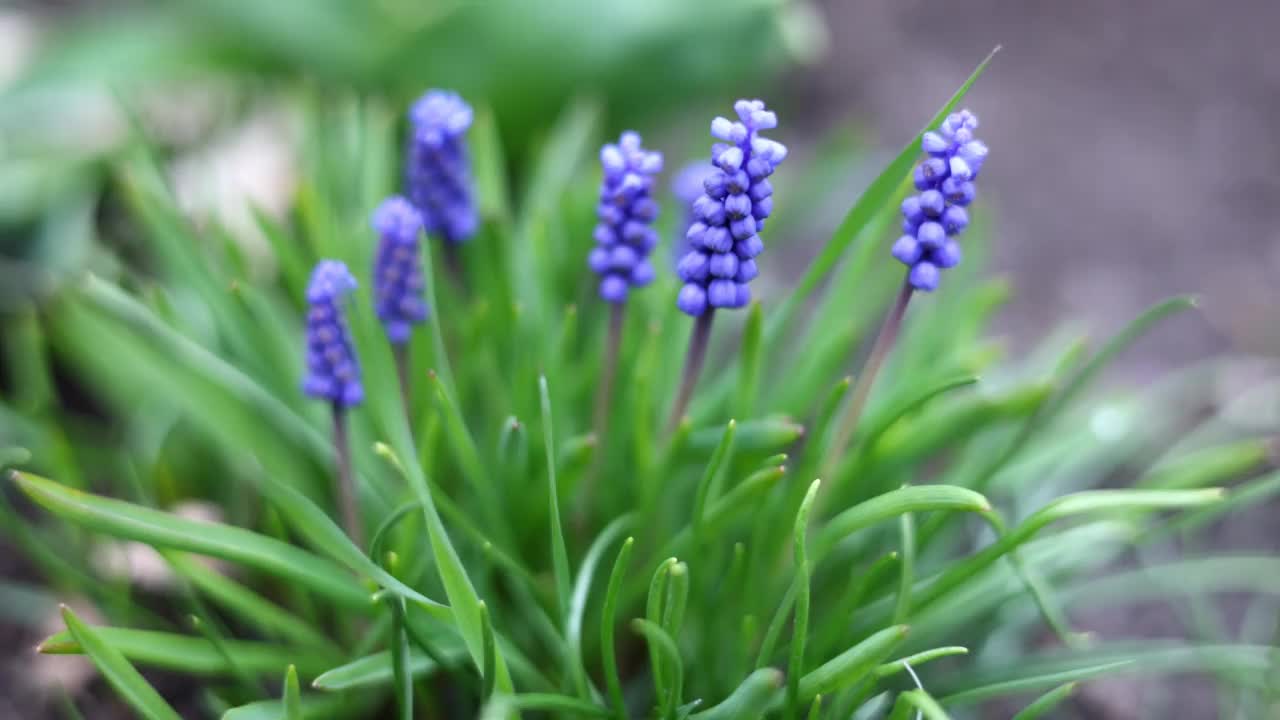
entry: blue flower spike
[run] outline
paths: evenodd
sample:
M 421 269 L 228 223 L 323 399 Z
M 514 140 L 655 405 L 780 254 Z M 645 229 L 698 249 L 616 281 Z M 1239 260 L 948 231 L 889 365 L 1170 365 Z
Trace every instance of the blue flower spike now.
M 588 265 L 600 277 L 599 294 L 602 299 L 614 305 L 624 303 L 630 290 L 648 285 L 654 278 L 655 272 L 648 258 L 658 241 L 658 235 L 651 225 L 660 210 L 652 195 L 654 177 L 664 167 L 661 153 L 643 149 L 640 134 L 628 130 L 620 136 L 618 143 L 603 145 L 600 154 L 603 175 L 597 212 L 598 222 L 593 233 L 596 244 L 588 256 Z
M 914 289 L 929 292 L 938 288 L 942 270 L 959 265 L 962 255 L 957 238 L 970 222 L 966 208 L 976 196 L 975 183 L 988 154 L 988 147 L 974 136 L 979 120 L 971 111 L 964 110 L 948 116 L 937 130 L 922 135 L 921 148 L 929 157 L 915 169 L 914 182 L 918 194 L 909 197 L 902 203 L 903 235 L 893 244 L 892 255 L 909 267 L 908 282 Z
M 423 323 L 429 317 L 429 310 L 425 297 L 425 283 L 422 266 L 420 240 L 423 224 L 419 211 L 405 197 L 393 196 L 384 201 L 373 213 L 371 225 L 380 237 L 373 270 L 373 290 L 375 311 L 392 345 L 402 345 L 408 342 L 414 325 Z
M 343 298 L 358 285 L 343 262 L 332 260 L 322 260 L 315 266 L 306 293 L 306 299 L 309 306 L 306 323 L 306 359 L 307 371 L 302 390 L 309 396 L 330 401 L 337 410 L 359 405 L 364 397 L 360 368 L 342 305 Z
M 768 179 L 787 155 L 786 146 L 762 136 L 759 132 L 777 127 L 777 117 L 759 100 L 740 100 L 734 105 L 739 121 L 717 116 L 711 124 L 711 135 L 722 141 L 713 145 L 712 162 L 716 169 L 705 176 L 702 195 L 694 201 L 692 207 L 696 220 L 689 226 L 686 237 L 690 247 L 678 264 L 677 272 L 684 284 L 677 298 L 677 306 L 688 315 L 697 317 L 717 308 L 742 308 L 751 301 L 749 283 L 759 274 L 755 258 L 763 252 L 764 246 L 759 234 L 772 210 L 772 187 Z
M 409 114 L 411 129 L 406 171 L 406 185 L 408 198 L 419 210 L 425 230 L 430 234 L 437 235 L 451 246 L 467 242 L 478 229 L 478 217 L 474 201 L 469 154 L 465 136 L 473 121 L 473 109 L 455 93 L 439 90 L 430 90 L 414 103 Z

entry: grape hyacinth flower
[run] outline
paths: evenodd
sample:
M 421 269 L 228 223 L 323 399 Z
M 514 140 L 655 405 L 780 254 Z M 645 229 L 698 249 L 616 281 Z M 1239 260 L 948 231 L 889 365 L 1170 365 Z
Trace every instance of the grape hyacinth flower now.
M 658 205 L 652 197 L 653 176 L 662 170 L 663 160 L 661 153 L 643 150 L 640 136 L 633 131 L 622 133 L 618 143 L 604 145 L 600 153 L 603 175 L 594 236 L 596 243 L 589 256 L 589 266 L 600 278 L 599 295 L 607 302 L 617 305 L 624 302 L 630 288 L 645 286 L 654 280 L 654 270 L 647 257 L 658 242 L 657 232 L 650 226 L 658 213 Z
M 972 135 L 979 122 L 973 113 L 965 110 L 948 116 L 937 131 L 926 132 L 922 137 L 922 149 L 930 156 L 915 169 L 914 184 L 919 193 L 904 200 L 902 207 L 904 233 L 893 246 L 892 255 L 910 268 L 908 279 L 913 288 L 927 292 L 937 289 L 941 270 L 958 265 L 961 259 L 961 250 L 955 238 L 969 225 L 966 208 L 975 197 L 975 182 L 988 153 L 988 147 Z
M 679 264 L 678 273 L 684 283 L 677 300 L 678 308 L 696 318 L 716 308 L 741 308 L 750 302 L 749 282 L 758 275 L 755 259 L 764 249 L 759 233 L 772 209 L 772 188 L 768 178 L 787 155 L 786 146 L 760 135 L 758 131 L 776 128 L 778 118 L 759 100 L 739 100 L 734 106 L 740 122 L 718 117 L 711 123 L 711 135 L 724 141 L 713 146 L 712 163 L 718 170 L 705 177 L 703 194 L 692 204 L 697 220 L 688 228 L 687 237 L 691 247 Z
M 704 161 L 698 161 L 687 165 L 676 174 L 671 183 L 672 194 L 676 197 L 684 213 L 681 223 L 677 228 L 671 248 L 673 265 L 678 266 L 679 261 L 692 249 L 687 237 L 689 228 L 698 220 L 693 204 L 703 195 L 705 179 L 719 169 Z
M 597 211 L 598 222 L 593 232 L 596 245 L 589 254 L 588 265 L 600 278 L 597 292 L 611 307 L 602 381 L 597 386 L 593 427 L 597 438 L 602 441 L 606 436 L 607 421 L 623 326 L 623 308 L 630 290 L 648 285 L 656 275 L 648 256 L 659 242 L 657 233 L 651 226 L 660 209 L 652 196 L 654 177 L 663 168 L 663 156 L 659 152 L 644 150 L 639 133 L 628 131 L 622 133 L 617 143 L 605 144 L 599 153 L 603 174 Z M 584 497 L 589 497 L 595 473 L 594 466 L 584 485 Z
M 408 342 L 413 325 L 425 322 L 430 312 L 424 296 L 425 285 L 420 255 L 419 238 L 422 228 L 422 221 L 419 213 L 413 205 L 401 196 L 393 196 L 384 201 L 373 213 L 371 225 L 380 237 L 373 273 L 373 290 L 376 315 L 383 325 L 389 341 L 394 345 L 402 345 Z
M 334 260 L 322 260 L 315 266 L 306 293 L 306 299 L 309 306 L 306 325 L 306 344 L 307 374 L 302 388 L 307 395 L 329 401 L 332 407 L 334 430 L 334 444 L 338 465 L 338 501 L 348 535 L 359 545 L 362 541 L 362 531 L 351 465 L 346 412 L 363 401 L 360 367 L 342 306 L 343 298 L 358 285 L 344 263 Z
M 371 224 L 380 237 L 373 270 L 373 288 L 375 312 L 381 323 L 392 346 L 406 419 L 411 421 L 410 382 L 408 344 L 414 325 L 423 323 L 429 317 L 429 308 L 424 296 L 425 282 L 420 253 L 421 215 L 408 200 L 400 196 L 393 196 L 384 201 L 373 213 Z
M 891 254 L 910 268 L 898 296 L 890 309 L 864 365 L 822 464 L 821 476 L 830 477 L 853 434 L 870 393 L 875 378 L 896 341 L 909 302 L 915 290 L 930 292 L 937 288 L 941 270 L 956 266 L 962 258 L 956 238 L 968 224 L 967 207 L 975 197 L 975 181 L 988 154 L 987 146 L 972 136 L 979 120 L 971 111 L 963 110 L 947 117 L 937 131 L 924 132 L 921 142 L 922 149 L 928 156 L 914 171 L 914 183 L 919 193 L 908 198 L 902 204 L 904 234 L 894 244 Z
M 457 247 L 472 237 L 478 228 L 478 217 L 474 201 L 469 156 L 465 135 L 473 120 L 473 109 L 455 93 L 439 90 L 430 90 L 414 103 L 409 114 L 411 129 L 405 174 L 407 195 L 421 213 L 423 225 L 427 233 L 439 236 L 445 243 L 446 257 L 452 268 L 457 268 Z
M 677 273 L 684 283 L 677 298 L 678 309 L 697 319 L 691 339 L 684 374 L 667 426 L 673 428 L 684 412 L 704 360 L 714 310 L 745 307 L 750 301 L 749 282 L 759 275 L 755 259 L 765 249 L 759 234 L 772 210 L 772 187 L 768 179 L 788 154 L 785 146 L 759 133 L 777 127 L 777 118 L 761 100 L 739 100 L 734 105 L 739 121 L 718 117 L 711 122 L 711 136 L 723 141 L 712 146 L 712 164 L 717 168 L 704 179 L 703 192 L 692 206 L 696 218 L 686 233 L 689 249 L 677 265 Z
M 347 408 L 361 404 L 363 398 L 360 369 L 341 304 L 344 296 L 358 286 L 345 264 L 335 260 L 322 260 L 315 267 L 306 291 L 306 299 L 309 305 L 306 328 L 307 352 L 307 374 L 303 387 L 307 395 L 331 401 L 336 407 Z

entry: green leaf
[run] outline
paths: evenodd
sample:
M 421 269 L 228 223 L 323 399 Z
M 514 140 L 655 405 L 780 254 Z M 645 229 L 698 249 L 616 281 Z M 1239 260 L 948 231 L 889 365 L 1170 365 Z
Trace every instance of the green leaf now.
M 750 308 L 743 331 L 739 363 L 739 376 L 737 382 L 735 413 L 737 417 L 749 418 L 754 410 L 753 404 L 759 392 L 759 383 L 762 360 L 762 314 L 760 302 L 753 302 Z
M 869 418 L 866 424 L 867 429 L 859 441 L 863 447 L 873 446 L 885 431 L 902 418 L 918 410 L 935 398 L 954 390 L 970 386 L 978 382 L 977 376 L 963 376 L 944 380 L 913 394 L 898 402 L 893 403 L 890 408 Z
M 1266 462 L 1272 450 L 1272 438 L 1255 438 L 1199 450 L 1160 464 L 1136 483 L 1138 487 L 1161 489 L 1188 489 L 1218 485 L 1245 475 Z
M 614 640 L 616 611 L 623 577 L 626 573 L 635 537 L 628 537 L 623 543 L 611 572 L 606 592 L 601 621 L 601 650 L 607 687 L 613 708 L 618 717 L 626 717 L 626 708 L 618 668 Z
M 730 419 L 726 426 L 721 439 L 705 468 L 697 487 L 692 512 L 694 537 L 701 546 L 706 540 L 703 529 L 705 507 L 709 499 L 713 501 L 718 497 L 718 479 L 721 474 L 721 469 L 731 457 L 737 421 Z
M 774 668 L 761 668 L 751 673 L 724 701 L 706 711 L 692 715 L 693 720 L 750 720 L 763 717 L 766 711 L 767 702 L 783 684 L 784 678 L 782 672 Z
M 843 511 L 826 523 L 817 539 L 815 555 L 821 557 L 842 540 L 855 532 L 872 526 L 882 521 L 908 513 L 947 510 L 984 514 L 991 511 L 991 504 L 980 494 L 964 488 L 945 485 L 922 485 L 905 487 L 876 496 Z
M 610 711 L 601 706 L 569 696 L 549 693 L 521 693 L 523 694 L 497 696 L 485 709 L 481 717 L 485 719 L 510 717 L 511 711 L 523 710 L 548 712 L 553 717 L 564 717 L 581 716 L 606 718 L 611 716 Z
M 341 567 L 286 543 L 232 526 L 188 520 L 160 511 L 63 487 L 49 480 L 27 473 L 12 473 L 13 479 L 30 498 L 56 515 L 96 531 L 162 548 L 181 550 L 219 558 L 256 568 L 300 584 L 348 608 L 365 609 L 371 607 L 370 595 Z
M 70 634 L 77 646 L 81 648 L 120 696 L 141 715 L 148 720 L 180 720 L 180 717 L 129 663 L 124 655 L 109 642 L 100 637 L 99 633 L 81 622 L 65 604 L 61 609 L 61 614 Z
M 286 639 L 304 646 L 312 646 L 332 657 L 337 657 L 340 652 L 334 642 L 292 611 L 286 610 L 260 596 L 227 576 L 188 556 L 178 553 L 166 551 L 161 553 L 172 568 L 213 600 L 268 637 Z
M 1094 677 L 1132 675 L 1144 676 L 1213 671 L 1223 673 L 1241 687 L 1264 688 L 1271 664 L 1280 658 L 1280 651 L 1273 647 L 1254 645 L 1188 645 L 1181 641 L 1171 643 L 1149 641 L 1141 643 L 1096 646 L 1083 651 L 1070 651 L 1020 658 L 1017 663 L 947 676 L 942 684 L 953 692 L 941 699 L 949 705 L 966 706 L 994 698 L 1012 696 Z
M 583 558 L 572 592 L 566 624 L 566 639 L 578 692 L 585 699 L 589 699 L 585 669 L 583 665 L 582 648 L 582 630 L 588 595 L 596 569 L 605 551 L 632 522 L 631 515 L 624 515 L 611 522 L 597 537 Z M 629 551 L 629 543 L 624 546 L 623 552 Z M 620 555 L 619 560 L 625 560 Z M 606 622 L 612 623 L 606 617 Z M 605 647 L 611 652 L 611 647 Z
M 227 640 L 223 642 L 226 656 L 208 639 L 165 632 L 111 627 L 98 627 L 93 631 L 99 641 L 131 661 L 143 665 L 202 675 L 226 675 L 233 671 L 228 665 L 228 657 L 243 671 L 258 674 L 277 674 L 280 667 L 295 663 L 305 675 L 315 674 L 326 665 L 326 658 L 315 656 L 314 651 L 290 648 L 249 641 Z M 64 632 L 49 637 L 38 646 L 38 651 L 45 654 L 86 654 L 84 647 L 73 634 Z
M 902 624 L 907 620 L 911 611 L 911 596 L 914 579 L 914 566 L 916 550 L 914 517 L 912 513 L 905 513 L 899 516 L 899 525 L 901 548 L 900 579 L 893 617 L 893 623 Z
M 778 452 L 784 450 L 805 434 L 805 427 L 783 416 L 737 423 L 735 445 L 742 452 Z M 717 447 L 723 436 L 723 430 L 718 427 L 694 430 L 690 437 L 688 447 L 695 452 L 705 452 Z
M 283 703 L 285 720 L 302 720 L 303 716 L 301 697 L 296 667 L 290 663 L 287 669 L 284 684 L 284 694 Z
M 1059 686 L 1041 696 L 1014 716 L 1011 720 L 1035 720 L 1042 717 L 1051 712 L 1068 699 L 1074 692 L 1079 683 L 1070 682 Z
M 819 694 L 830 695 L 859 682 L 872 672 L 904 639 L 909 629 L 905 626 L 893 626 L 881 630 L 827 662 L 802 677 L 799 686 L 799 697 L 803 700 L 808 700 Z
M 327 670 L 318 676 L 312 683 L 313 687 L 320 690 L 336 692 L 362 688 L 370 688 L 391 685 L 394 680 L 394 670 L 390 651 L 384 651 L 363 657 L 341 666 Z M 426 654 L 411 650 L 407 667 L 408 674 L 416 680 L 430 676 L 439 668 L 438 664 Z M 449 659 L 459 659 L 465 656 L 466 648 L 461 645 L 440 650 Z
M 675 707 L 682 696 L 683 674 L 683 664 L 676 643 L 662 627 L 655 623 L 645 619 L 636 619 L 632 621 L 632 630 L 645 638 L 650 647 L 654 649 L 663 660 L 662 664 L 654 667 L 654 672 L 662 672 L 664 668 L 670 668 L 669 685 L 661 703 L 668 718 L 674 717 Z
M 0 469 L 22 465 L 30 462 L 31 458 L 30 452 L 23 448 L 17 447 L 0 448 Z
M 890 720 L 908 720 L 910 709 L 914 708 L 928 720 L 950 720 L 949 716 L 938 703 L 925 691 L 918 689 L 905 692 L 900 695 L 890 716 Z
M 403 598 L 394 597 L 387 600 L 392 612 L 391 641 L 392 680 L 399 720 L 414 720 L 414 685 L 413 675 L 410 670 L 410 646 L 405 620 L 405 610 Z
M 961 646 L 947 646 L 924 651 L 878 666 L 872 673 L 878 678 L 885 678 L 904 671 L 909 664 L 913 668 L 935 659 L 952 656 L 969 654 L 968 648 Z
M 571 584 L 568 557 L 560 516 L 559 503 L 559 488 L 556 478 L 556 461 L 551 406 L 548 384 L 545 375 L 540 375 L 538 380 L 540 403 L 547 468 L 550 535 L 550 544 L 554 576 L 557 593 L 559 614 L 562 622 L 567 622 L 570 606 Z M 575 673 L 572 664 L 570 674 Z M 576 661 L 571 661 L 575 666 Z
M 496 647 L 494 632 L 485 603 L 481 601 L 478 608 L 481 620 L 483 643 L 483 661 L 481 666 L 482 678 L 482 686 L 481 697 L 486 699 L 492 695 L 495 683 Z M 411 713 L 406 720 L 412 720 Z
M 450 604 L 452 617 L 478 670 L 483 669 L 483 630 L 478 608 L 480 599 L 450 539 L 438 512 L 431 491 L 430 482 L 422 468 L 416 462 L 406 466 L 389 446 L 381 446 L 380 451 L 390 460 L 413 490 L 422 506 L 432 551 L 440 577 Z M 496 658 L 496 686 L 499 691 L 508 692 L 512 689 L 509 673 L 503 658 L 503 653 L 499 651 Z M 413 446 L 406 427 L 402 427 L 402 436 L 399 441 L 405 448 Z
M 796 590 L 795 614 L 788 672 L 786 717 L 795 717 L 800 709 L 799 686 L 804 667 L 805 650 L 808 631 L 810 604 L 810 569 L 807 546 L 808 518 L 822 482 L 816 478 L 809 487 L 797 513 L 794 528 L 795 586 Z
M 1040 530 L 1057 521 L 1079 515 L 1095 515 L 1109 513 L 1128 513 L 1197 507 L 1217 502 L 1224 496 L 1220 489 L 1186 491 L 1140 490 L 1095 490 L 1066 495 L 1052 502 L 1026 519 L 1022 524 L 1001 536 L 998 540 L 969 558 L 951 566 L 922 592 L 918 604 L 920 608 L 926 607 L 948 593 L 981 570 L 1034 537 Z
M 353 711 L 353 703 L 351 697 L 310 695 L 301 697 L 300 715 L 303 720 L 329 720 L 345 712 L 349 713 Z M 229 709 L 221 716 L 221 720 L 281 720 L 285 715 L 286 709 L 283 702 L 275 700 L 266 700 L 250 703 Z

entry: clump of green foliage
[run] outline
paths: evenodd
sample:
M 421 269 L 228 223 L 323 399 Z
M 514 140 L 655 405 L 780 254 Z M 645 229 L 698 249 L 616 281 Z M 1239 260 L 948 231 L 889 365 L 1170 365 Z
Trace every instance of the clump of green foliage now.
M 1119 643 L 1073 631 L 1071 609 L 1150 598 L 1175 587 L 1197 603 L 1216 590 L 1275 590 L 1276 560 L 1262 556 L 1199 557 L 1096 576 L 1129 548 L 1183 535 L 1280 490 L 1277 476 L 1251 477 L 1266 463 L 1267 439 L 1181 433 L 1181 376 L 1139 392 L 1100 400 L 1087 391 L 1109 361 L 1152 325 L 1193 305 L 1184 298 L 1160 303 L 1097 349 L 1059 335 L 1025 358 L 1009 358 L 985 330 L 1008 288 L 982 276 L 982 227 L 968 235 L 967 260 L 939 294 L 916 301 L 846 453 L 824 463 L 858 350 L 869 343 L 902 275 L 886 251 L 920 140 L 916 135 L 857 199 L 799 280 L 721 325 L 687 419 L 668 433 L 663 427 L 691 323 L 675 309 L 671 274 L 630 298 L 607 434 L 591 428 L 608 315 L 582 259 L 590 243 L 599 112 L 589 101 L 571 104 L 545 138 L 523 190 L 513 201 L 493 112 L 480 111 L 472 137 L 483 226 L 454 278 L 428 268 L 434 317 L 411 341 L 409 416 L 403 408 L 392 354 L 366 301 L 350 304 L 350 324 L 363 361 L 367 402 L 349 417 L 367 545 L 353 544 L 338 524 L 326 408 L 299 393 L 302 297 L 308 271 L 318 257 L 344 259 L 366 286 L 374 248 L 367 213 L 396 186 L 400 136 L 391 110 L 370 98 L 325 100 L 306 130 L 306 178 L 288 222 L 260 218 L 275 264 L 267 274 L 216 226 L 197 231 L 181 214 L 140 134 L 116 168 L 116 183 L 149 266 L 140 269 L 99 257 L 96 273 L 6 326 L 12 392 L 0 409 L 16 440 L 0 452 L 27 513 L 6 492 L 2 526 L 46 583 L 39 596 L 89 598 L 111 623 L 95 627 L 64 608 L 66 630 L 40 643 L 42 653 L 85 653 L 143 718 L 179 717 L 136 667 L 193 677 L 202 711 L 228 718 L 597 717 L 963 717 L 985 700 L 1018 698 L 1025 719 L 1050 713 L 1079 682 L 1100 676 L 1207 671 L 1239 707 L 1261 707 L 1278 662 L 1275 648 L 1220 637 Z M 174 587 L 161 597 L 100 578 L 87 560 L 104 535 L 154 547 L 172 572 Z M 784 239 L 803 213 L 785 210 L 821 201 L 836 154 L 777 181 L 779 215 L 769 235 Z M 109 427 L 68 409 L 56 395 L 51 356 L 97 401 Z M 216 502 L 224 520 L 200 523 L 164 510 L 189 497 Z M 1051 650 L 1026 650 L 1034 628 L 1050 627 L 1058 638 Z M 1138 475 L 1134 489 L 1096 489 L 1120 470 Z M 1229 496 L 1216 486 L 1249 477 Z

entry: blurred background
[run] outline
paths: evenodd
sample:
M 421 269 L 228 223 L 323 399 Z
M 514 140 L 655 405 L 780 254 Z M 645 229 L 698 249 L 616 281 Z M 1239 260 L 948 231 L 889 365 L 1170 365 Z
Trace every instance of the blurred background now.
M 527 159 L 556 116 L 579 97 L 601 99 L 610 131 L 634 126 L 667 150 L 670 170 L 707 152 L 706 120 L 740 96 L 762 96 L 778 107 L 782 125 L 776 136 L 809 163 L 834 141 L 855 160 L 835 170 L 802 235 L 774 240 L 778 284 L 803 267 L 864 185 L 996 45 L 1004 48 L 965 103 L 983 117 L 982 136 L 994 151 L 984 174 L 984 208 L 992 220 L 992 270 L 1008 277 L 1016 295 L 997 323 L 1013 348 L 1028 348 L 1050 328 L 1071 322 L 1096 337 L 1114 331 L 1155 300 L 1174 293 L 1200 294 L 1204 312 L 1161 329 L 1124 358 L 1109 382 L 1141 385 L 1162 371 L 1213 356 L 1231 356 L 1211 378 L 1225 398 L 1276 372 L 1280 259 L 1280 142 L 1274 140 L 1280 93 L 1280 54 L 1273 49 L 1280 4 L 1261 0 L 1230 3 L 1121 3 L 1108 0 L 822 1 L 720 0 L 418 2 L 414 0 L 192 0 L 185 2 L 33 0 L 0 6 L 0 316 L 31 311 L 94 261 L 102 247 L 130 250 L 112 182 L 113 164 L 136 122 L 162 153 L 178 198 L 191 215 L 225 224 L 248 252 L 269 255 L 252 213 L 288 214 L 303 184 L 302 126 L 330 96 L 375 97 L 396 109 L 427 87 L 442 85 L 487 102 L 495 114 L 519 194 Z M 1077 703 L 1081 717 L 1142 718 L 1151 688 L 1127 681 L 1091 684 Z M 1273 507 L 1217 532 L 1221 546 L 1280 549 Z M 1164 617 L 1141 610 L 1079 619 L 1082 626 L 1111 634 L 1160 632 Z M 1187 717 L 1214 717 L 1214 698 L 1191 683 L 1173 695 Z M 33 639 L 15 629 L 4 634 L 5 648 Z M 0 717 L 20 717 L 19 705 L 0 702 Z M 21 651 L 2 672 L 13 673 L 29 659 Z M 74 379 L 68 377 L 63 399 L 75 403 Z

